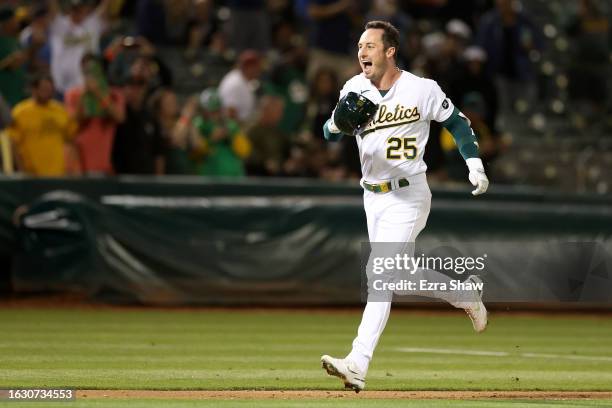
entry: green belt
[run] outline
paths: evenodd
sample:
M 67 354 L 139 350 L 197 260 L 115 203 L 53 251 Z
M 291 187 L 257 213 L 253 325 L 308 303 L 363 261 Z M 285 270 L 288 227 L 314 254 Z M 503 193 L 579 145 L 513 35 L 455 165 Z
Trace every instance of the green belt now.
M 386 193 L 393 190 L 392 186 L 392 182 L 388 182 L 377 184 L 371 184 L 364 181 L 362 186 L 367 190 L 376 193 Z M 409 180 L 405 178 L 398 179 L 398 188 L 402 188 L 410 185 Z

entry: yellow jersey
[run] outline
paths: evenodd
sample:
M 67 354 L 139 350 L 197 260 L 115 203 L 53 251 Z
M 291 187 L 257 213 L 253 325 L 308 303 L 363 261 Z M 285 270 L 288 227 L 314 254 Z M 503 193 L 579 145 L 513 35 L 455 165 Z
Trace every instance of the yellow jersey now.
M 15 105 L 12 112 L 12 123 L 8 130 L 11 138 L 15 144 L 21 166 L 21 170 L 29 174 L 39 176 L 63 176 L 66 172 L 66 163 L 64 150 L 66 141 L 74 136 L 77 126 L 61 103 L 53 100 L 44 105 L 37 104 L 32 98 Z

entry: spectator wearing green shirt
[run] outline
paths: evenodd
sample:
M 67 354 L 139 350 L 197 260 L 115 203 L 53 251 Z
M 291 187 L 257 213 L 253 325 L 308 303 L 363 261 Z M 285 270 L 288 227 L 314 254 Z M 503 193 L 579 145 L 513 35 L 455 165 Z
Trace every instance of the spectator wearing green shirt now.
M 239 177 L 245 175 L 244 160 L 249 156 L 251 149 L 250 143 L 236 122 L 225 117 L 222 112 L 222 102 L 216 89 L 210 88 L 203 91 L 200 97 L 202 113 L 194 119 L 193 125 L 199 136 L 199 143 L 195 147 L 193 155 L 196 161 L 196 173 L 205 176 L 216 176 Z
M 25 98 L 26 79 L 24 65 L 28 57 L 26 52 L 20 49 L 18 37 L 19 26 L 13 8 L 9 6 L 2 6 L 0 9 L 0 92 L 9 105 L 13 106 Z

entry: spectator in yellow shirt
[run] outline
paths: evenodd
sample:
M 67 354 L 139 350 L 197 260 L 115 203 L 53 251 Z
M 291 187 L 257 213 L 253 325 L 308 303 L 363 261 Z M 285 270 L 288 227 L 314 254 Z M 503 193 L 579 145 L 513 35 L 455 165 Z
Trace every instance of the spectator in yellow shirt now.
M 33 176 L 62 176 L 66 174 L 65 144 L 71 140 L 76 130 L 76 124 L 71 118 L 62 104 L 52 99 L 54 92 L 54 86 L 52 80 L 48 75 L 35 77 L 31 83 L 32 97 L 16 105 L 12 111 L 12 122 L 9 128 L 9 134 L 15 145 L 19 170 Z

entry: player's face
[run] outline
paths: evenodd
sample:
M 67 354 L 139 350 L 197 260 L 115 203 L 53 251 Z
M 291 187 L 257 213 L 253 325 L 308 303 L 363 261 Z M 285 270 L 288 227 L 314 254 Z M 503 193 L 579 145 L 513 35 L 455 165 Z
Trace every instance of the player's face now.
M 358 58 L 363 72 L 368 79 L 375 80 L 381 78 L 387 69 L 389 62 L 384 48 L 384 44 L 382 39 L 383 35 L 383 29 L 367 29 L 361 36 L 358 45 Z

